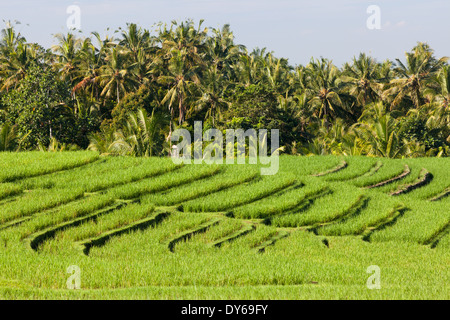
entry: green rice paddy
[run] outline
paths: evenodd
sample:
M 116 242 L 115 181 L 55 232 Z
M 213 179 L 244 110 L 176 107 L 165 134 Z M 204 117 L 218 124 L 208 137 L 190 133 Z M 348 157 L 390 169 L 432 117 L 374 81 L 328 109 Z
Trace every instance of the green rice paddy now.
M 154 158 L 102 157 L 92 152 L 43 153 L 0 153 L 0 299 L 400 299 L 450 299 L 450 196 L 450 160 L 437 158 L 393 160 L 376 158 L 320 156 L 309 157 L 281 156 L 279 174 L 261 177 L 258 165 L 176 165 L 169 159 Z M 367 287 L 367 268 L 373 265 L 381 267 L 381 290 L 372 290 Z M 81 290 L 69 290 L 67 268 L 73 264 L 81 269 Z

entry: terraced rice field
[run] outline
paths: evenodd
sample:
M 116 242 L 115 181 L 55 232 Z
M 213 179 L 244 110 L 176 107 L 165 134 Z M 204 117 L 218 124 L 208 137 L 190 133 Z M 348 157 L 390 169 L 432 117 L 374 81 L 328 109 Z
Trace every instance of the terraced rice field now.
M 357 157 L 281 157 L 279 174 L 261 177 L 259 165 L 174 165 L 170 159 L 101 157 L 91 152 L 0 154 L 0 298 L 61 298 L 231 299 L 450 299 L 450 159 L 413 159 L 397 160 Z M 381 290 L 371 290 L 366 286 L 368 266 L 377 265 L 381 270 Z M 80 267 L 81 290 L 67 290 L 68 266 Z

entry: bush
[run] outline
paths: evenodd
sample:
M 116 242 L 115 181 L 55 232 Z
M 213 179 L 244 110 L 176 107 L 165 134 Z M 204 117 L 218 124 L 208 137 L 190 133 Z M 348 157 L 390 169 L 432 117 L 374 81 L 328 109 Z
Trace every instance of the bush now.
M 6 122 L 12 125 L 16 125 L 18 138 L 21 142 L 22 149 L 34 149 L 40 144 L 48 146 L 53 137 L 62 143 L 74 143 L 77 131 L 77 127 L 75 121 L 70 105 L 72 100 L 70 91 L 64 83 L 58 80 L 56 74 L 49 68 L 45 68 L 38 65 L 34 65 L 29 70 L 27 75 L 20 83 L 19 88 L 11 91 L 1 99 L 7 110 Z

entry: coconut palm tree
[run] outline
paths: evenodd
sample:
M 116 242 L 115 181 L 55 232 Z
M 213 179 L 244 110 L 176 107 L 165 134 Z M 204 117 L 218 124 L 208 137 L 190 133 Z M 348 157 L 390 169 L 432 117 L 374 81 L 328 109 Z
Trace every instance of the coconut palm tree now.
M 150 73 L 151 65 L 151 55 L 155 52 L 156 48 L 153 44 L 155 40 L 150 36 L 150 32 L 147 30 L 139 27 L 135 24 L 127 24 L 128 30 L 122 32 L 122 39 L 118 44 L 130 50 L 132 59 L 136 64 L 136 73 L 140 84 L 147 83 L 151 80 L 147 77 Z
M 233 69 L 245 49 L 245 46 L 234 44 L 234 36 L 230 29 L 230 27 L 227 23 L 222 29 L 212 29 L 213 36 L 208 38 L 207 43 L 207 57 L 208 63 L 216 67 L 227 80 L 231 80 L 235 71 Z
M 341 78 L 350 94 L 355 97 L 360 106 L 364 106 L 370 102 L 376 101 L 381 93 L 382 85 L 382 80 L 380 76 L 380 65 L 372 58 L 361 52 L 358 59 L 354 58 L 352 64 L 345 64 L 343 74 Z
M 241 55 L 236 67 L 237 81 L 244 84 L 248 86 L 252 84 L 255 84 L 261 81 L 263 77 L 262 68 L 261 69 L 262 63 L 261 56 L 255 53 L 249 54 L 246 49 L 242 55 Z
M 17 33 L 13 26 L 12 26 L 10 22 L 6 22 L 6 28 L 1 30 L 0 35 L 1 33 L 0 40 L 0 51 L 2 55 L 6 55 L 10 53 L 15 52 L 19 45 L 22 44 L 26 43 L 26 39 L 19 33 Z
M 69 83 L 73 84 L 79 76 L 80 51 L 83 44 L 83 40 L 75 37 L 71 32 L 66 35 L 60 34 L 55 35 L 55 36 L 59 43 L 56 45 L 52 46 L 52 50 L 56 53 L 56 57 L 57 61 L 54 66 L 59 72 L 63 80 L 67 80 Z
M 215 126 L 215 122 L 218 116 L 220 117 L 223 109 L 228 106 L 228 102 L 224 99 L 223 95 L 225 90 L 226 90 L 227 84 L 222 75 L 217 69 L 217 65 L 213 65 L 202 74 L 202 81 L 198 87 L 200 90 L 200 97 L 195 103 L 193 111 L 199 111 L 207 109 L 206 114 L 206 118 L 212 120 L 213 127 Z
M 37 45 L 30 45 L 20 42 L 15 50 L 10 52 L 6 55 L 0 55 L 0 77 L 2 85 L 0 90 L 8 90 L 17 88 L 21 80 L 25 78 L 27 71 L 31 65 L 37 62 L 42 55 L 42 48 Z
M 446 65 L 441 68 L 437 74 L 433 82 L 433 86 L 431 86 L 424 91 L 424 96 L 428 98 L 429 101 L 437 101 L 441 107 L 445 108 L 449 108 L 450 98 L 450 68 Z
M 187 108 L 186 99 L 189 93 L 194 85 L 198 86 L 200 82 L 197 71 L 199 67 L 189 67 L 185 61 L 181 52 L 178 52 L 178 54 L 173 56 L 169 63 L 167 75 L 163 75 L 158 78 L 158 82 L 163 85 L 167 85 L 168 89 L 167 93 L 161 102 L 161 104 L 168 103 L 169 112 L 171 116 L 170 130 L 172 130 L 171 126 L 174 114 L 173 106 L 178 101 L 179 121 L 180 126 L 184 122 Z
M 120 98 L 126 94 L 126 93 L 136 89 L 139 85 L 136 74 L 136 63 L 130 59 L 130 51 L 120 47 L 113 47 L 109 52 L 105 60 L 106 64 L 100 68 L 100 75 L 99 77 L 103 88 L 101 95 L 107 98 L 110 98 L 115 96 L 117 103 L 120 103 Z
M 383 97 L 384 99 L 391 97 L 392 100 L 390 109 L 392 110 L 398 107 L 407 97 L 416 109 L 424 103 L 422 94 L 430 81 L 440 69 L 448 59 L 447 56 L 437 60 L 433 57 L 433 52 L 427 44 L 420 43 L 412 50 L 414 51 L 405 53 L 406 59 L 406 64 L 404 64 L 398 59 L 396 59 L 396 67 L 394 68 L 394 72 L 399 78 L 391 80 L 391 84 L 390 88 L 383 92 Z
M 185 65 L 189 68 L 195 66 L 203 65 L 205 53 L 207 47 L 205 41 L 208 31 L 207 27 L 201 31 L 203 20 L 200 20 L 197 30 L 194 26 L 193 21 L 189 20 L 178 24 L 177 22 L 173 21 L 170 29 L 165 28 L 160 31 L 159 37 L 162 43 L 162 51 L 165 56 L 165 59 L 171 59 L 172 57 L 181 56 Z
M 97 42 L 98 48 L 96 48 L 96 64 L 100 66 L 104 64 L 107 56 L 111 49 L 117 46 L 116 39 L 107 35 L 103 40 L 98 32 L 92 32 L 92 34 Z
M 151 42 L 150 32 L 137 26 L 137 25 L 133 23 L 128 23 L 126 31 L 122 31 L 122 39 L 118 44 L 128 49 L 132 54 L 134 59 L 138 59 L 137 58 L 139 51 L 146 50 L 150 49 L 150 40 Z
M 288 60 L 283 58 L 276 58 L 272 53 L 268 53 L 263 60 L 263 67 L 266 75 L 266 79 L 270 86 L 271 86 L 277 91 L 279 95 L 283 95 L 290 90 L 290 76 L 293 69 L 288 63 Z
M 92 100 L 95 96 L 98 100 L 100 94 L 99 85 L 100 67 L 97 63 L 96 48 L 92 43 L 90 39 L 86 39 L 83 43 L 82 47 L 79 53 L 79 62 L 78 67 L 79 71 L 79 76 L 73 87 L 73 94 L 82 93 L 84 92 L 86 96 L 90 97 Z
M 100 87 L 102 67 L 106 64 L 106 58 L 111 49 L 116 46 L 114 39 L 108 36 L 103 40 L 98 33 L 94 31 L 92 34 L 99 45 L 97 49 L 90 38 L 85 39 L 79 53 L 79 70 L 80 76 L 74 85 L 73 90 L 74 94 L 84 92 L 89 99 L 89 100 L 93 101 L 100 98 L 101 89 Z
M 333 119 L 338 116 L 345 117 L 347 113 L 343 102 L 341 98 L 340 91 L 342 86 L 339 79 L 340 74 L 338 68 L 333 65 L 332 61 L 322 58 L 319 60 L 313 60 L 305 67 L 306 77 L 306 91 L 310 99 L 308 103 L 315 112 L 316 116 L 321 119 L 324 118 L 329 118 Z
M 29 66 L 36 58 L 36 54 L 35 50 L 37 46 L 26 45 L 26 39 L 21 34 L 16 32 L 16 31 L 10 22 L 6 22 L 6 28 L 1 30 L 0 43 L 0 90 L 8 90 L 11 88 L 16 88 L 20 80 L 24 78 L 26 74 L 26 71 Z

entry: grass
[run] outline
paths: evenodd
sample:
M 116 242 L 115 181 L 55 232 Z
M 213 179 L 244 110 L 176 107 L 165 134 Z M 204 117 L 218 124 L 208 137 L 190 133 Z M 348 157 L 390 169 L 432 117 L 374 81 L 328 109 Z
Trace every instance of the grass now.
M 1 212 L 0 223 L 6 223 L 18 218 L 31 216 L 39 212 L 59 206 L 78 199 L 84 196 L 84 191 L 79 189 L 77 190 L 55 189 L 50 190 L 36 189 L 27 193 L 18 200 L 3 204 L 0 207 Z
M 373 158 L 364 157 L 358 156 L 353 157 L 349 157 L 344 160 L 348 163 L 348 168 L 329 175 L 324 178 L 328 181 L 345 181 L 357 178 L 365 174 L 369 173 L 371 169 L 375 167 L 377 163 L 377 159 Z
M 83 166 L 99 159 L 98 153 L 94 152 L 72 152 L 54 153 L 56 154 L 41 152 L 23 152 L 19 153 L 1 152 L 0 155 L 0 182 L 10 182 L 29 177 L 38 176 Z
M 409 204 L 409 209 L 402 218 L 392 227 L 381 231 L 372 237 L 374 241 L 389 241 L 394 240 L 411 241 L 424 244 L 435 237 L 440 232 L 441 232 L 450 221 L 450 199 L 446 198 L 445 200 L 430 203 L 418 201 L 411 201 Z
M 327 191 L 326 185 L 320 184 L 314 185 L 298 185 L 273 196 L 265 198 L 256 202 L 239 207 L 233 211 L 233 216 L 242 219 L 265 219 L 288 212 L 297 208 L 303 203 L 309 199 Z
M 389 218 L 392 214 L 392 212 L 403 207 L 402 203 L 393 201 L 387 196 L 383 194 L 371 194 L 367 205 L 340 220 L 336 224 L 326 225 L 318 230 L 318 233 L 322 235 L 333 236 L 355 235 L 359 235 L 368 230 L 368 228 L 379 225 L 380 223 Z
M 218 174 L 208 179 L 197 181 L 160 193 L 147 195 L 144 199 L 153 203 L 156 205 L 165 206 L 175 205 L 192 200 L 217 192 L 236 186 L 240 184 L 249 182 L 258 176 L 257 168 L 248 168 L 244 166 L 236 165 L 230 165 L 225 168 Z
M 268 176 L 255 181 L 244 183 L 236 187 L 213 194 L 203 198 L 189 201 L 183 204 L 184 211 L 193 212 L 218 212 L 228 210 L 236 207 L 254 202 L 276 193 L 295 184 L 295 177 L 291 174 L 286 173 L 274 176 Z
M 168 190 L 174 187 L 178 187 L 187 184 L 213 176 L 219 172 L 219 167 L 212 165 L 206 165 L 204 166 L 187 166 L 173 172 L 169 172 L 163 175 L 135 182 L 122 185 L 117 187 L 111 188 L 107 191 L 108 195 L 117 199 L 133 199 L 147 194 L 151 194 Z
M 311 208 L 307 207 L 306 209 L 299 212 L 290 214 L 280 217 L 275 217 L 272 221 L 272 225 L 282 227 L 292 227 L 313 226 L 320 223 L 324 223 L 332 221 L 344 215 L 363 194 L 361 190 L 345 184 L 340 183 L 331 190 L 331 193 L 325 195 L 315 200 L 311 203 L 312 207 Z M 335 199 L 339 199 L 339 201 L 332 201 Z
M 107 160 L 103 159 L 97 163 L 89 165 L 73 170 L 55 173 L 40 177 L 25 179 L 20 182 L 24 189 L 49 188 L 55 188 L 59 189 L 64 188 L 81 189 L 87 192 L 98 192 L 113 187 L 127 184 L 160 175 L 175 170 L 177 167 L 170 160 L 156 158 L 151 161 L 147 161 L 137 158 L 128 158 L 116 157 Z M 70 186 L 67 186 L 67 181 L 71 181 Z
M 79 241 L 81 240 L 99 236 L 105 232 L 123 227 L 148 217 L 154 213 L 155 209 L 154 205 L 141 205 L 137 203 L 132 203 L 117 210 L 114 214 L 110 214 L 102 216 L 85 224 L 78 228 L 71 229 L 67 231 L 59 233 L 55 238 L 60 239 L 66 238 L 72 241 Z
M 92 196 L 90 197 L 84 198 L 58 207 L 38 215 L 31 220 L 23 223 L 17 231 L 20 231 L 21 238 L 27 237 L 34 233 L 50 227 L 56 225 L 75 219 L 79 218 L 114 204 L 114 199 L 106 196 Z
M 441 238 L 439 242 L 438 242 L 436 247 L 440 250 L 449 250 L 450 248 L 450 233 L 448 233 L 442 238 Z
M 405 169 L 405 165 L 403 161 L 398 161 L 390 159 L 383 159 L 383 165 L 375 174 L 366 176 L 364 175 L 359 177 L 352 181 L 355 186 L 362 187 L 368 187 L 383 182 L 387 180 L 392 179 L 402 174 Z
M 9 183 L 1 183 L 0 186 L 0 200 L 6 199 L 6 198 L 17 195 L 23 192 L 23 188 L 15 184 Z

